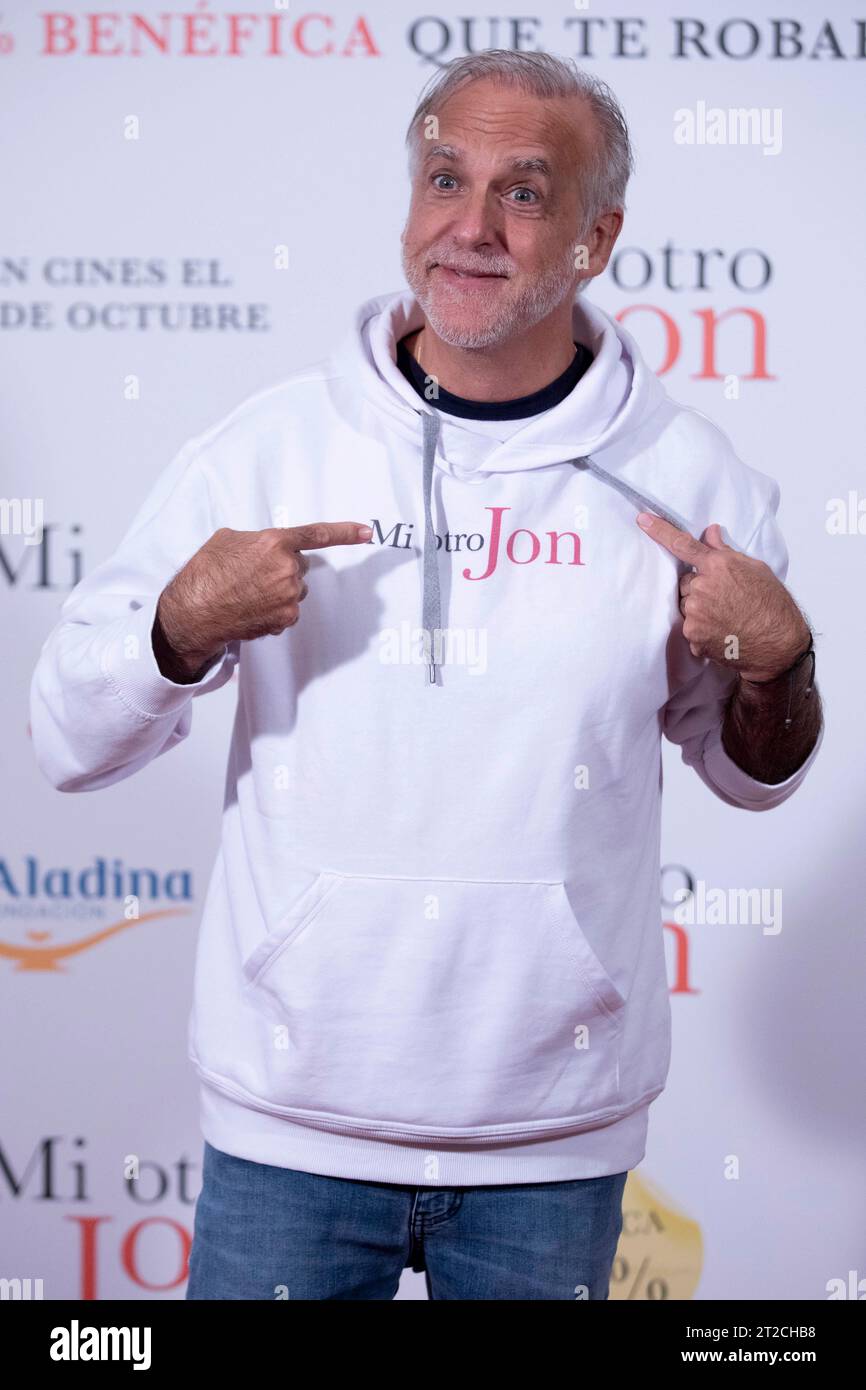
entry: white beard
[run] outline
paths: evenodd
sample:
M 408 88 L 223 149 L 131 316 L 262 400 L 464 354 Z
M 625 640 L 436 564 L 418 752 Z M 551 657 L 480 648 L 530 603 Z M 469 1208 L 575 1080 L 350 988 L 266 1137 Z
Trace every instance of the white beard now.
M 567 296 L 575 293 L 574 247 L 568 245 L 560 261 L 548 267 L 540 277 L 525 287 L 516 299 L 503 294 L 501 307 L 488 320 L 469 329 L 455 324 L 448 314 L 447 297 L 435 288 L 431 293 L 426 271 L 410 261 L 403 248 L 402 263 L 406 279 L 433 330 L 442 341 L 454 347 L 470 349 L 480 349 L 493 347 L 534 326 L 555 310 Z

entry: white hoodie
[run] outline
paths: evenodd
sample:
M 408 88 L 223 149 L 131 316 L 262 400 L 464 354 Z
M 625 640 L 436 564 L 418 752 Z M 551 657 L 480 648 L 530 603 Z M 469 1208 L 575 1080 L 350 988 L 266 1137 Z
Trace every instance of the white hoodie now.
M 779 485 L 739 460 L 721 431 L 700 413 L 672 402 L 624 328 L 581 297 L 574 303 L 574 337 L 591 348 L 595 361 L 561 404 L 501 431 L 435 412 L 396 368 L 396 342 L 423 322 L 416 300 L 406 292 L 368 301 L 333 357 L 249 398 L 213 428 L 187 442 L 158 480 L 115 552 L 74 588 L 42 650 L 31 685 L 31 731 L 38 765 L 57 789 L 86 792 L 124 779 L 190 735 L 194 700 L 240 672 L 220 845 L 203 908 L 188 1045 L 201 1082 L 203 1136 L 220 1149 L 256 1161 L 358 1179 L 438 1185 L 566 1180 L 630 1170 L 644 1157 L 648 1106 L 664 1087 L 670 1058 L 670 1017 L 659 895 L 662 732 L 724 802 L 756 811 L 779 805 L 801 783 L 818 750 L 782 785 L 757 783 L 728 757 L 719 739 L 725 700 L 736 677 L 690 653 L 678 607 L 678 562 L 634 523 L 637 509 L 651 508 L 697 535 L 717 520 L 730 542 L 786 576 L 787 552 L 775 519 Z M 300 622 L 282 634 L 230 645 L 196 685 L 178 685 L 160 674 L 149 639 L 158 598 L 169 579 L 219 526 L 248 530 L 318 521 L 364 521 L 375 528 L 370 543 L 312 552 Z M 434 684 L 419 641 L 421 624 L 445 636 L 431 644 Z

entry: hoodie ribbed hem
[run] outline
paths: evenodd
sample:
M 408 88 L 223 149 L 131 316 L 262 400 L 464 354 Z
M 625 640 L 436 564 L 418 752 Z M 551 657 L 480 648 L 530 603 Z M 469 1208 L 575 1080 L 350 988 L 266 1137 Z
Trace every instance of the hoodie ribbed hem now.
M 205 1083 L 200 1084 L 201 1128 L 204 1139 L 218 1150 L 258 1163 L 335 1177 L 405 1185 L 445 1187 L 561 1181 L 609 1175 L 636 1168 L 645 1155 L 649 1104 L 610 1125 L 561 1138 L 472 1150 L 459 1150 L 383 1142 L 320 1130 L 246 1107 Z

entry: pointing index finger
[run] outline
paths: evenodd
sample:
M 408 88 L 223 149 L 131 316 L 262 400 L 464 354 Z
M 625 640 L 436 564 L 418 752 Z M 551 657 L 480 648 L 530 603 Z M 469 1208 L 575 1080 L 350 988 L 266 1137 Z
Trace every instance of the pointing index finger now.
M 637 517 L 638 524 L 655 540 L 677 557 L 695 566 L 700 572 L 700 563 L 703 558 L 711 553 L 711 549 L 688 532 L 679 528 L 662 518 L 642 511 Z
M 322 522 L 287 528 L 289 545 L 294 549 L 301 550 L 322 548 L 338 545 L 348 545 L 368 542 L 372 536 L 372 530 L 369 526 L 352 522 Z

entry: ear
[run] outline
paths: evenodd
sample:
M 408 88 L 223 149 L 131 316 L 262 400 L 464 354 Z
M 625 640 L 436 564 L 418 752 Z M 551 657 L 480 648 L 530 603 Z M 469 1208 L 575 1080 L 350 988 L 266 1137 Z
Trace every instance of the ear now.
M 603 213 L 596 221 L 588 237 L 590 272 L 593 277 L 601 274 L 606 268 L 614 246 L 623 226 L 624 214 L 620 207 Z

